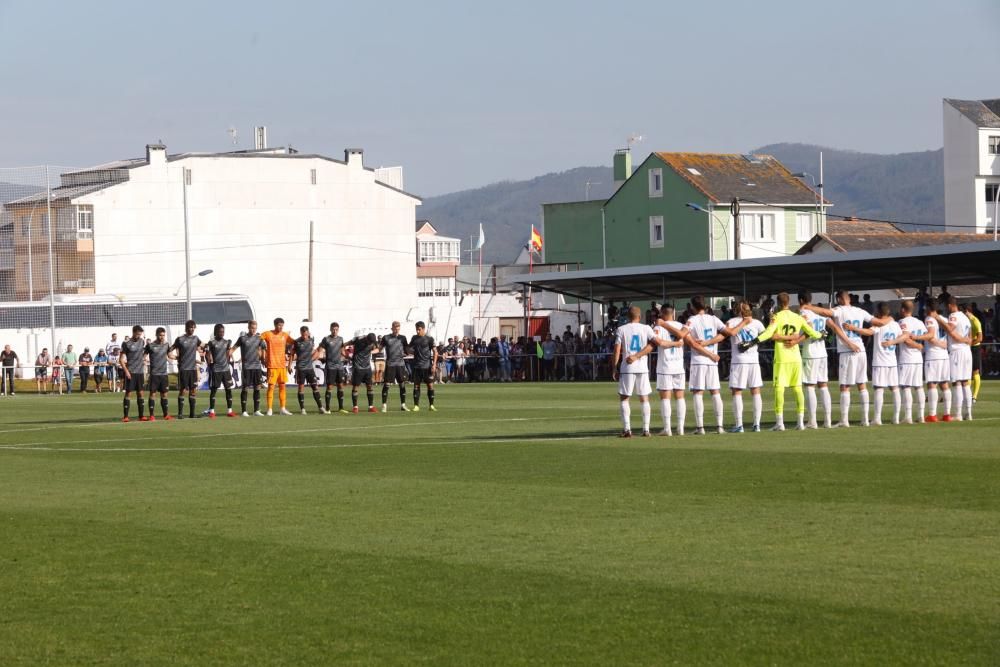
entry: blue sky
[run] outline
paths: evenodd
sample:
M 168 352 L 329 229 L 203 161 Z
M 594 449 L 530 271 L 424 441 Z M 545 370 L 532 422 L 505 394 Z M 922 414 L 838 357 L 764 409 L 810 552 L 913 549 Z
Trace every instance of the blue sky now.
M 161 139 L 171 151 L 231 149 L 228 127 L 238 128 L 241 148 L 252 147 L 251 125 L 267 124 L 271 143 L 341 157 L 343 147 L 363 146 L 368 166 L 404 165 L 407 190 L 427 196 L 584 165 L 610 164 L 610 156 L 634 131 L 646 137 L 636 151 L 681 150 L 740 152 L 771 142 L 796 141 L 871 152 L 931 150 L 941 146 L 941 97 L 1000 98 L 1000 2 L 984 0 L 696 2 L 581 3 L 577 2 L 290 2 L 0 2 L 0 83 L 0 166 L 39 164 L 84 165 L 142 154 L 144 144 Z

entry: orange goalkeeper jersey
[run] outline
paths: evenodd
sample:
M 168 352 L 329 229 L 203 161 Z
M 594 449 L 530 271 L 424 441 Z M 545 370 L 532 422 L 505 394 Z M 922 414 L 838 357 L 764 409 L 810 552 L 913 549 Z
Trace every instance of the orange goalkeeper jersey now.
M 276 333 L 270 330 L 263 333 L 261 337 L 266 345 L 266 362 L 268 369 L 278 369 L 287 367 L 287 361 L 286 350 L 293 342 L 292 337 L 286 332 Z

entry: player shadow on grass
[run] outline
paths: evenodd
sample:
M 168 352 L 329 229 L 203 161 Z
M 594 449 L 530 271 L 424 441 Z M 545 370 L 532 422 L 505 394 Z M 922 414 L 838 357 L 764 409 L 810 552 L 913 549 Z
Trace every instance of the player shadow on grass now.
M 606 429 L 593 429 L 595 430 L 564 432 L 541 433 L 510 435 L 504 435 L 482 436 L 476 439 L 487 441 L 506 441 L 513 442 L 538 440 L 542 441 L 556 439 L 577 439 L 603 437 L 607 436 L 610 432 Z M 469 438 L 458 438 L 461 440 L 466 440 Z
M 79 418 L 59 419 L 46 418 L 43 422 L 37 419 L 17 421 L 6 421 L 2 424 L 17 425 L 61 425 L 85 424 L 108 423 L 112 423 L 117 420 L 106 417 Z

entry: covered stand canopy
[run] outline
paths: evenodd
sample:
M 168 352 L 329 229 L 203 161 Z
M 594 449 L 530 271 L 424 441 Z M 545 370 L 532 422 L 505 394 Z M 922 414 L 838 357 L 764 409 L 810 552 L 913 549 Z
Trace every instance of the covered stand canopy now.
M 841 289 L 856 291 L 900 288 L 914 291 L 932 286 L 981 284 L 1000 282 L 1000 242 L 979 241 L 964 244 L 795 256 L 573 271 L 537 273 L 525 277 L 520 283 L 534 290 L 546 290 L 585 300 L 603 301 L 644 299 L 665 300 L 674 297 L 696 294 L 707 296 L 750 296 L 807 290 L 819 294 Z

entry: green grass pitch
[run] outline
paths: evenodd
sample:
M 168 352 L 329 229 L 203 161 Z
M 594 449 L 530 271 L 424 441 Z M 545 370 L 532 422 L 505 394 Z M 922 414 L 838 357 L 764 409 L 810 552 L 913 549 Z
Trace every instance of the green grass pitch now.
M 52 397 L 22 395 L 0 400 L 0 665 L 606 664 L 999 664 L 1000 655 L 1000 383 L 985 383 L 974 422 L 842 430 L 620 440 L 614 384 L 439 386 L 437 413 L 402 414 L 392 391 L 391 413 L 120 424 L 120 395 Z

